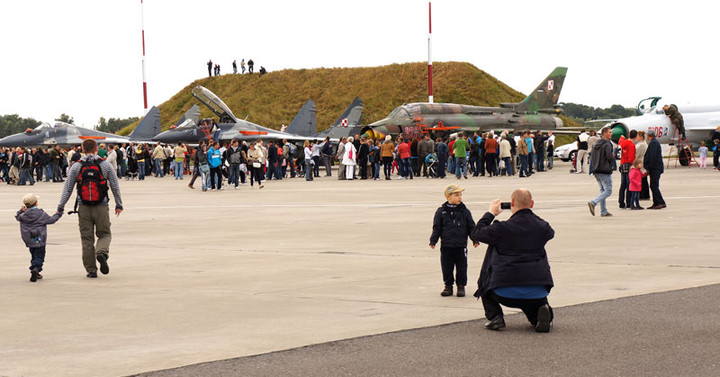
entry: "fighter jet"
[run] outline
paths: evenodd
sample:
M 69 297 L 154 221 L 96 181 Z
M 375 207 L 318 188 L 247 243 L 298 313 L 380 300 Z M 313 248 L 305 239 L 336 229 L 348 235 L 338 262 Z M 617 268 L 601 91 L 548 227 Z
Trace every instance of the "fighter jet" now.
M 67 147 L 80 144 L 87 139 L 94 139 L 99 142 L 118 144 L 127 143 L 133 141 L 150 141 L 160 130 L 160 110 L 156 107 L 152 107 L 151 109 L 134 130 L 128 137 L 116 135 L 112 134 L 85 128 L 62 122 L 57 121 L 52 125 L 46 121 L 34 129 L 29 129 L 24 132 L 10 135 L 0 139 L 0 146 L 5 147 L 13 147 L 22 146 L 27 147 L 36 146 L 59 145 L 63 147 Z
M 236 117 L 225 103 L 216 95 L 208 89 L 198 85 L 192 91 L 192 95 L 219 117 L 219 124 L 214 126 L 206 125 L 194 125 L 189 122 L 183 125 L 163 132 L 153 138 L 156 142 L 169 143 L 185 142 L 190 143 L 197 143 L 202 140 L 212 139 L 216 141 L 236 139 L 241 140 L 268 139 L 311 140 L 315 138 L 270 129 Z M 296 117 L 300 122 L 314 121 L 314 103 L 309 100 Z
M 611 127 L 613 131 L 612 139 L 616 141 L 622 136 L 627 136 L 630 130 L 645 131 L 655 130 L 656 137 L 661 144 L 673 144 L 678 142 L 678 134 L 669 117 L 664 115 L 662 97 L 649 97 L 639 102 L 637 109 L 641 115 L 609 121 L 606 126 Z M 720 106 L 681 105 L 677 108 L 683 116 L 687 142 L 694 147 L 698 147 L 701 141 L 710 140 L 720 121 Z
M 359 97 L 356 97 L 350 105 L 333 124 L 330 128 L 314 135 L 318 140 L 328 137 L 332 140 L 338 140 L 342 138 L 358 134 L 361 134 L 362 128 L 361 124 L 362 120 L 363 102 Z
M 428 134 L 437 134 L 468 131 L 498 130 L 502 129 L 519 130 L 529 129 L 538 130 L 556 130 L 562 127 L 562 120 L 557 117 L 563 111 L 557 104 L 567 71 L 566 67 L 557 67 L 536 89 L 520 103 L 501 103 L 499 107 L 486 107 L 447 103 L 415 103 L 405 104 L 396 108 L 385 118 L 362 128 L 362 134 L 379 140 L 388 134 L 403 134 L 412 138 Z

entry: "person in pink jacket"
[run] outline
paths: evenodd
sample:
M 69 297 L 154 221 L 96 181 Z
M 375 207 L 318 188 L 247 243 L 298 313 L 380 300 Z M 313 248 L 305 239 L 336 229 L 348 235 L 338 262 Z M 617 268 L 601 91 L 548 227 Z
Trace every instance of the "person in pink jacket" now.
M 642 178 L 648 175 L 648 172 L 642 173 L 643 164 L 642 160 L 636 159 L 633 164 L 633 166 L 630 170 L 629 175 L 629 183 L 630 201 L 628 204 L 631 210 L 641 210 L 645 208 L 639 206 L 639 201 L 640 193 L 642 189 Z

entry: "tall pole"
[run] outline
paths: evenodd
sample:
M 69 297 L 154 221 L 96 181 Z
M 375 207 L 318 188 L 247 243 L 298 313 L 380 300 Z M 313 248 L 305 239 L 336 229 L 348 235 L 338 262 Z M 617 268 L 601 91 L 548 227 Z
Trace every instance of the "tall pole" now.
M 431 11 L 431 2 L 429 2 L 429 23 L 428 46 L 428 88 L 429 102 L 433 104 L 433 78 L 432 55 L 432 40 Z
M 147 87 L 145 69 L 145 46 L 144 35 L 145 37 L 144 28 L 144 17 L 143 4 L 143 0 L 139 0 L 141 1 L 141 19 L 142 41 L 142 69 L 143 87 L 144 109 L 145 115 L 148 110 L 147 91 Z

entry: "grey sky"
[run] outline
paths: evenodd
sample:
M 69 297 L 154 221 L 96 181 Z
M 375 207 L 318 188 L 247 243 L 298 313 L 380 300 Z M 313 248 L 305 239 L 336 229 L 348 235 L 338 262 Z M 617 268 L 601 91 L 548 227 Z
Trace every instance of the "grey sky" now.
M 617 103 L 631 107 L 647 96 L 663 96 L 677 103 L 716 104 L 720 77 L 717 72 L 716 21 L 720 4 L 713 2 L 558 1 L 544 2 L 523 0 L 511 2 L 433 0 L 433 57 L 435 61 L 468 61 L 524 94 L 533 89 L 556 65 L 570 67 L 560 100 L 604 107 Z M 207 59 L 220 63 L 223 73 L 230 73 L 233 59 L 251 58 L 271 71 L 288 68 L 353 67 L 427 61 L 427 1 L 308 1 L 145 0 L 146 66 L 150 106 L 162 103 L 197 78 L 207 77 Z M 4 19 L 0 26 L 2 40 L 0 114 L 15 114 L 49 121 L 64 112 L 74 117 L 77 124 L 91 127 L 101 117 L 143 116 L 141 60 L 140 0 L 66 1 L 39 0 L 35 1 L 1 1 L 0 8 Z M 443 87 L 435 87 L 437 97 Z

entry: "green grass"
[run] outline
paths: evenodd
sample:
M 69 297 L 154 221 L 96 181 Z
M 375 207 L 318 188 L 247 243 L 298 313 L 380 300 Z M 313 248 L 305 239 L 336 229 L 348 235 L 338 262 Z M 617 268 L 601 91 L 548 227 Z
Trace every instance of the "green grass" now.
M 357 95 L 364 101 L 363 124 L 368 124 L 383 118 L 396 107 L 404 103 L 427 101 L 427 63 L 405 63 L 377 67 L 357 68 L 346 68 L 292 69 L 270 72 L 262 77 L 258 74 L 235 75 L 231 74 L 200 79 L 191 83 L 160 106 L 163 131 L 175 123 L 191 105 L 199 102 L 191 96 L 191 90 L 197 85 L 205 86 L 220 97 L 230 108 L 235 116 L 271 128 L 279 129 L 282 124 L 288 125 L 305 102 L 310 98 L 315 102 L 318 131 L 326 129 L 335 121 Z M 457 62 L 434 63 L 434 102 L 457 103 L 484 106 L 499 106 L 499 102 L 519 102 L 526 96 L 469 63 Z M 120 135 L 127 135 L 136 127 L 137 122 L 119 131 Z M 201 104 L 201 117 L 209 117 L 214 115 Z M 566 126 L 578 126 L 576 122 L 563 118 Z

